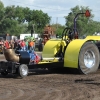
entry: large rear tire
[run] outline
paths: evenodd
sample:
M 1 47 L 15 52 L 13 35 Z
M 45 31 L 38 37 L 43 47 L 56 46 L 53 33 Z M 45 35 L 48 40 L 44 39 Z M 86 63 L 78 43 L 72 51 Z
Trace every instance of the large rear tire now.
M 99 51 L 97 47 L 94 43 L 90 42 L 86 42 L 82 47 L 79 54 L 79 71 L 83 74 L 87 74 L 96 72 L 98 70 L 100 58 Z

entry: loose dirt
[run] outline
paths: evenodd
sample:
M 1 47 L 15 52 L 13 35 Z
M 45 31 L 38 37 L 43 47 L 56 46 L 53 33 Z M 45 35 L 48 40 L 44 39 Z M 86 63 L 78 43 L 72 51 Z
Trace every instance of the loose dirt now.
M 14 78 L 14 76 L 10 74 L 8 76 L 4 77 L 1 75 L 0 76 L 0 100 L 100 100 L 100 70 L 97 71 L 97 73 L 88 75 L 81 75 L 68 72 L 67 70 L 63 72 L 55 72 L 49 71 L 45 69 L 44 70 L 40 69 L 35 69 L 37 70 L 33 70 L 33 72 L 29 73 L 29 75 L 23 79 L 19 78 Z M 4 60 L 4 57 L 2 56 L 0 56 L 0 60 Z

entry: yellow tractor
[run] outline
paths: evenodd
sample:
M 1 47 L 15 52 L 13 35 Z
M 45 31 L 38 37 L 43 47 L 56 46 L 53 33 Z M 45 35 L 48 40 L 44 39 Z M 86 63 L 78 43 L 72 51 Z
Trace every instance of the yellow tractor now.
M 43 57 L 43 61 L 41 62 L 39 63 L 43 63 L 44 60 L 44 64 L 45 62 L 52 63 L 56 62 L 56 66 L 60 65 L 61 66 L 66 67 L 79 69 L 79 73 L 80 72 L 84 74 L 88 74 L 91 73 L 96 72 L 99 66 L 100 60 L 100 41 L 99 43 L 100 39 L 100 36 L 88 36 L 84 39 L 78 39 L 78 33 L 76 27 L 76 21 L 77 17 L 81 14 L 83 14 L 87 17 L 91 16 L 90 15 L 90 12 L 88 10 L 84 13 L 79 13 L 75 16 L 74 21 L 74 29 L 69 28 L 65 28 L 62 34 L 62 39 L 54 39 L 48 40 L 43 49 L 42 56 Z
M 44 46 L 42 54 L 42 58 L 40 62 L 37 64 L 30 65 L 29 63 L 30 61 L 30 57 L 27 51 L 16 51 L 16 52 L 13 50 L 12 49 L 4 50 L 4 54 L 7 61 L 8 62 L 2 61 L 0 61 L 0 73 L 3 75 L 7 75 L 8 73 L 17 74 L 21 76 L 22 78 L 28 75 L 29 69 L 40 68 L 60 68 L 69 68 L 78 69 L 79 72 L 83 74 L 87 74 L 96 72 L 98 70 L 100 62 L 100 36 L 87 36 L 87 37 L 83 39 L 79 39 L 78 36 L 78 34 L 76 26 L 76 21 L 77 17 L 81 14 L 83 14 L 87 17 L 91 16 L 90 15 L 90 13 L 88 10 L 84 13 L 79 13 L 75 16 L 74 21 L 74 27 L 73 29 L 69 28 L 65 28 L 62 34 L 62 38 L 60 39 L 49 39 Z

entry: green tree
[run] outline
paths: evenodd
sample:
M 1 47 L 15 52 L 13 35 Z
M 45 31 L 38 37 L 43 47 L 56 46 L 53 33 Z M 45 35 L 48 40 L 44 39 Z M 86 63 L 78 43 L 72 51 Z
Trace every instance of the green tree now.
M 40 10 L 41 11 L 35 10 L 31 10 L 33 11 L 29 11 L 30 15 L 26 17 L 26 19 L 28 22 L 28 28 L 29 30 L 33 28 L 33 23 L 34 25 L 35 31 L 39 33 L 40 31 L 41 33 L 41 31 L 45 26 L 47 24 L 50 22 L 50 17 L 46 14 L 48 13 L 44 13 Z
M 1 31 L 0 33 L 7 33 L 9 32 L 10 34 L 14 34 L 18 35 L 22 33 L 28 33 L 32 30 L 30 29 L 33 29 L 33 24 L 35 24 L 35 32 L 41 32 L 41 31 L 44 27 L 44 26 L 50 22 L 50 18 L 47 13 L 43 13 L 40 9 L 40 11 L 36 10 L 30 10 L 28 7 L 24 8 L 19 6 L 15 7 L 14 5 L 12 6 L 3 7 L 5 6 L 3 4 L 0 0 L 0 14 L 1 12 L 0 17 L 0 31 Z

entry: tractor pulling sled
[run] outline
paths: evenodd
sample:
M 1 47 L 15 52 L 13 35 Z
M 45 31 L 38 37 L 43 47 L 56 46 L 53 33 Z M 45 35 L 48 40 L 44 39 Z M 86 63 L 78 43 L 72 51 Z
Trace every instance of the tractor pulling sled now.
M 41 61 L 37 64 L 30 65 L 29 63 L 30 61 L 30 57 L 27 51 L 15 51 L 12 49 L 5 49 L 4 52 L 5 57 L 7 61 L 0 61 L 0 73 L 3 75 L 8 75 L 8 73 L 17 74 L 21 77 L 23 78 L 27 76 L 29 72 L 30 69 L 39 68 L 57 68 L 61 67 L 66 68 L 73 68 L 78 69 L 79 72 L 83 74 L 88 74 L 96 72 L 98 70 L 100 62 L 100 36 L 88 36 L 84 39 L 78 39 L 78 34 L 76 27 L 76 21 L 77 17 L 81 14 L 83 14 L 87 17 L 91 16 L 90 15 L 90 12 L 88 10 L 84 13 L 79 13 L 75 16 L 74 21 L 74 27 L 73 29 L 69 28 L 65 28 L 62 34 L 62 38 L 60 39 L 51 39 L 47 41 L 43 49 L 42 56 L 42 57 Z

